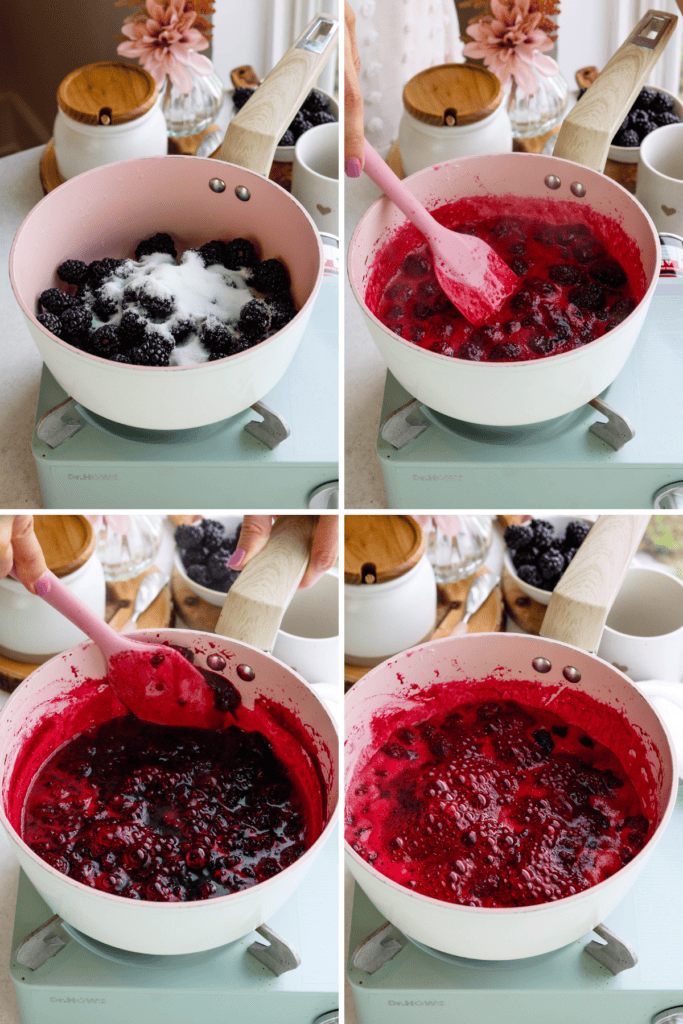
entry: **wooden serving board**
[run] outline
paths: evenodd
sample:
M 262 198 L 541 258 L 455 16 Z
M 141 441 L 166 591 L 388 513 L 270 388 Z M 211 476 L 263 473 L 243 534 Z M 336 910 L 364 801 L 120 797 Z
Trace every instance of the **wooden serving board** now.
M 540 630 L 547 607 L 537 602 L 523 591 L 507 570 L 504 567 L 501 584 L 502 593 L 507 611 L 516 624 L 527 632 L 536 635 L 540 635 Z
M 196 631 L 209 632 L 214 632 L 222 607 L 209 604 L 197 595 L 174 568 L 171 581 L 171 592 L 175 612 L 187 627 Z
M 132 612 L 136 594 L 142 579 L 150 573 L 156 571 L 156 567 L 152 566 L 139 576 L 129 580 L 107 584 L 106 593 L 105 620 L 117 631 L 123 630 Z M 175 616 L 168 585 L 161 592 L 152 604 L 138 619 L 136 627 L 142 629 L 167 628 L 174 624 Z M 0 654 L 0 689 L 11 693 L 39 665 L 17 661 Z
M 472 576 L 457 583 L 437 584 L 437 609 L 436 626 L 429 639 L 439 639 L 452 635 L 464 615 L 465 603 L 473 577 L 489 571 L 484 565 Z M 489 632 L 499 632 L 505 629 L 505 607 L 500 587 L 496 587 L 483 605 L 472 617 L 466 627 L 468 633 Z M 347 688 L 369 671 L 369 667 L 345 664 L 344 669 L 345 687 Z

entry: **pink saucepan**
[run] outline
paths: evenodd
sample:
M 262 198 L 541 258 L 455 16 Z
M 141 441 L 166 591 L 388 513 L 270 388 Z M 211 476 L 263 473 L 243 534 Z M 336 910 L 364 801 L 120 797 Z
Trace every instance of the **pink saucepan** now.
M 533 154 L 509 153 L 461 158 L 419 171 L 406 179 L 406 185 L 429 211 L 461 199 L 481 198 L 481 214 L 486 217 L 486 201 L 495 198 L 495 212 L 543 218 L 555 223 L 587 222 L 599 230 L 626 269 L 640 301 L 631 315 L 601 338 L 569 352 L 521 362 L 477 362 L 442 355 L 405 340 L 386 327 L 366 305 L 373 271 L 383 249 L 407 219 L 385 196 L 376 201 L 359 221 L 349 246 L 348 269 L 351 288 L 363 312 L 372 337 L 393 375 L 413 396 L 443 414 L 476 424 L 513 426 L 544 421 L 572 411 L 599 395 L 619 375 L 637 339 L 659 278 L 660 248 L 656 227 L 640 203 L 621 186 L 601 173 L 612 137 L 675 27 L 676 17 L 651 11 L 647 14 L 563 123 L 552 157 Z
M 463 906 L 417 894 L 382 875 L 346 843 L 346 859 L 353 876 L 379 910 L 407 936 L 440 951 L 473 959 L 506 960 L 533 956 L 560 948 L 586 934 L 610 913 L 633 885 L 664 831 L 675 804 L 678 778 L 675 751 L 668 731 L 652 707 L 626 676 L 588 651 L 596 651 L 608 610 L 646 525 L 647 516 L 605 516 L 598 520 L 553 594 L 540 637 L 518 634 L 474 634 L 420 645 L 373 669 L 350 690 L 345 702 L 345 784 L 348 792 L 354 774 L 394 729 L 397 714 L 428 716 L 442 686 L 452 685 L 456 704 L 459 691 L 486 700 L 507 696 L 533 707 L 548 707 L 570 723 L 590 729 L 590 735 L 615 752 L 638 791 L 646 813 L 655 824 L 654 832 L 634 859 L 604 881 L 570 897 L 536 905 L 505 909 Z
M 337 20 L 323 16 L 314 20 L 231 123 L 216 160 L 183 156 L 155 157 L 104 165 L 70 179 L 45 197 L 27 216 L 16 235 L 10 256 L 10 277 L 14 292 L 42 358 L 62 387 L 89 410 L 116 422 L 144 429 L 177 430 L 217 422 L 236 414 L 262 398 L 284 375 L 305 330 L 322 278 L 323 263 L 320 236 L 309 214 L 291 195 L 267 177 L 279 138 L 335 48 Z M 104 256 L 130 257 L 138 241 L 160 231 L 172 234 L 179 252 L 213 239 L 247 238 L 255 243 L 262 259 L 279 258 L 288 266 L 297 313 L 293 320 L 269 339 L 241 353 L 200 365 L 176 367 L 146 367 L 119 363 L 87 354 L 48 333 L 36 320 L 38 295 L 46 288 L 57 285 L 56 267 L 68 257 L 91 261 Z
M 279 873 L 249 889 L 213 899 L 176 903 L 137 901 L 89 887 L 59 872 L 39 857 L 21 838 L 21 811 L 28 782 L 45 758 L 45 754 L 92 724 L 129 713 L 106 682 L 106 660 L 93 642 L 84 643 L 42 664 L 14 692 L 0 715 L 0 818 L 22 867 L 46 903 L 68 923 L 98 941 L 123 949 L 150 954 L 184 954 L 217 947 L 240 938 L 265 922 L 295 892 L 332 830 L 337 817 L 338 789 L 338 739 L 333 722 L 322 701 L 300 676 L 261 648 L 243 641 L 248 636 L 270 649 L 286 604 L 300 580 L 308 560 L 309 538 L 295 532 L 291 541 L 282 533 L 254 560 L 255 566 L 229 605 L 227 600 L 217 628 L 229 630 L 240 639 L 183 629 L 141 630 L 135 636 L 144 641 L 176 644 L 194 651 L 196 667 L 207 668 L 207 659 L 221 656 L 227 666 L 219 671 L 238 689 L 246 715 L 264 713 L 275 726 L 270 734 L 275 750 L 308 789 L 318 817 L 318 837 L 303 855 Z

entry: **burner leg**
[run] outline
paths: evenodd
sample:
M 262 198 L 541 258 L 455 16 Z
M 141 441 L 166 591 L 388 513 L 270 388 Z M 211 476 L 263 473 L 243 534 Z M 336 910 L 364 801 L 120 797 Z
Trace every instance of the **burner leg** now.
M 422 414 L 419 401 L 414 399 L 389 415 L 381 427 L 381 437 L 397 450 L 401 449 L 424 432 L 429 427 L 429 423 Z
M 638 958 L 634 949 L 622 940 L 614 933 L 603 925 L 598 925 L 593 930 L 600 938 L 604 939 L 606 944 L 599 943 L 593 940 L 585 948 L 585 952 L 607 968 L 612 974 L 616 975 L 621 972 L 632 968 L 637 964 Z
M 388 962 L 404 948 L 403 938 L 390 922 L 387 922 L 361 942 L 354 952 L 351 959 L 352 965 L 368 974 L 373 974 Z
M 245 425 L 244 430 L 259 440 L 272 450 L 289 437 L 291 430 L 285 420 L 275 411 L 261 402 L 256 402 L 250 407 L 264 418 L 261 422 L 254 420 Z
M 43 416 L 37 425 L 36 430 L 36 436 L 54 450 L 64 442 L 81 430 L 84 424 L 80 419 L 75 419 L 66 415 L 70 406 L 75 406 L 74 399 L 68 398 Z
M 629 420 L 601 399 L 597 398 L 587 403 L 607 418 L 607 422 L 597 421 L 588 430 L 617 451 L 635 437 L 635 430 Z
M 15 960 L 21 965 L 33 971 L 39 968 L 63 949 L 67 943 L 53 932 L 61 922 L 59 915 L 55 915 L 37 929 L 26 936 L 15 952 Z
M 297 968 L 301 962 L 301 958 L 295 949 L 266 925 L 262 925 L 255 930 L 271 944 L 269 945 L 257 942 L 252 943 L 248 948 L 248 952 L 277 976 Z

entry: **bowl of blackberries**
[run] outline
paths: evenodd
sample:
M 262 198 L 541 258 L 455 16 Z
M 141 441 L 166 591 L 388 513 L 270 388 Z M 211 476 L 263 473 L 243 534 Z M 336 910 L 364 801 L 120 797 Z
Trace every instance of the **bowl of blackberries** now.
M 222 516 L 215 518 L 205 518 L 199 521 L 178 526 L 173 537 L 176 545 L 174 558 L 175 568 L 182 579 L 198 597 L 215 606 L 222 606 L 228 591 L 238 575 L 237 571 L 227 568 L 227 561 L 236 549 L 242 518 L 237 516 Z
M 311 128 L 317 125 L 326 123 L 337 122 L 339 118 L 339 107 L 337 102 L 332 96 L 320 89 L 312 89 L 306 99 L 283 135 L 276 149 L 274 160 L 280 162 L 293 162 L 295 145 L 299 137 Z M 232 97 L 235 109 L 241 109 L 257 90 L 241 87 L 235 89 Z
M 554 516 L 547 519 L 533 519 L 522 524 L 509 526 L 504 533 L 506 547 L 504 551 L 504 564 L 507 571 L 523 592 L 537 602 L 545 605 L 549 603 L 552 592 L 583 542 L 593 524 L 592 520 L 572 518 L 567 516 Z
M 658 128 L 667 125 L 681 122 L 683 118 L 683 104 L 677 96 L 663 89 L 644 87 L 636 98 L 631 108 L 616 133 L 609 148 L 609 158 L 618 162 L 637 164 L 640 144 L 643 138 Z

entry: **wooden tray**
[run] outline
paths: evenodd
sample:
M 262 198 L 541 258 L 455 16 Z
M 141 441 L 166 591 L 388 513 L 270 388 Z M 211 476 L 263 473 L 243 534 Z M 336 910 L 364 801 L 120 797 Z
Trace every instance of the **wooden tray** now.
M 105 619 L 116 631 L 121 631 L 130 617 L 139 585 L 143 577 L 156 570 L 154 566 L 139 576 L 129 580 L 107 584 L 106 597 Z M 151 605 L 138 619 L 136 628 L 165 628 L 173 625 L 175 617 L 168 586 L 166 586 Z M 0 654 L 0 689 L 11 693 L 38 665 L 17 661 Z
M 206 632 L 214 632 L 222 607 L 209 604 L 197 595 L 174 568 L 171 581 L 171 593 L 175 612 L 190 629 Z
M 482 567 L 471 577 L 457 583 L 437 584 L 437 615 L 435 628 L 429 639 L 440 639 L 451 635 L 463 617 L 467 597 L 473 577 L 489 571 L 486 567 Z M 472 617 L 467 625 L 467 633 L 504 631 L 505 625 L 505 607 L 500 587 L 496 587 L 483 605 Z M 345 688 L 358 681 L 371 668 L 345 664 L 344 669 Z

